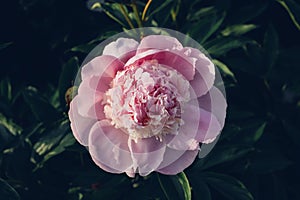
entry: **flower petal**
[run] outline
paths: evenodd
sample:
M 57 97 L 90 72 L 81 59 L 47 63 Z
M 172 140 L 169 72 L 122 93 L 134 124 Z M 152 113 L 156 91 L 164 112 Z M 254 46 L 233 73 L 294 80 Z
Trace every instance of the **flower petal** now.
M 196 140 L 202 143 L 209 143 L 213 142 L 218 135 L 219 135 L 222 128 L 219 122 L 215 116 L 210 112 L 205 111 L 207 110 L 201 109 L 200 119 L 198 131 L 196 138 Z
M 108 120 L 103 120 L 98 122 L 92 127 L 89 138 L 89 151 L 93 159 L 102 163 L 112 169 L 119 171 L 126 171 L 131 168 L 133 164 L 130 151 L 127 143 L 128 139 L 128 135 L 119 129 L 113 127 Z
M 194 77 L 195 73 L 195 69 L 196 59 L 191 57 L 186 56 L 186 55 L 179 51 L 159 50 L 149 50 L 142 53 L 138 54 L 127 61 L 126 66 L 133 65 L 131 64 L 142 62 L 146 60 L 157 60 L 159 64 L 165 65 L 169 67 L 173 68 L 179 72 L 188 80 L 192 80 Z
M 162 35 L 150 35 L 145 37 L 141 40 L 139 47 L 138 45 L 137 54 L 138 52 L 138 54 L 146 51 L 150 49 L 167 50 L 165 49 L 171 50 L 178 49 L 182 49 L 183 47 L 182 45 L 176 38 L 168 36 Z
M 110 55 L 115 57 L 119 59 L 124 62 L 126 62 L 130 57 L 134 56 L 137 48 L 139 44 L 138 43 L 138 42 L 133 39 L 125 38 L 118 38 L 116 41 L 112 42 L 106 46 L 105 47 L 103 51 L 103 55 Z
M 102 105 L 102 101 L 105 89 L 109 84 L 107 83 L 110 83 L 108 79 L 109 78 L 101 78 L 97 84 L 98 79 L 98 76 L 92 76 L 91 78 L 85 79 L 83 80 L 78 89 L 77 102 L 77 107 L 79 114 L 85 117 L 91 118 L 94 119 L 102 119 L 105 117 L 104 112 L 104 105 Z
M 227 103 L 225 98 L 221 91 L 217 88 L 216 87 L 212 87 L 210 91 L 206 94 L 205 95 L 198 98 L 199 106 L 205 110 L 212 113 L 216 118 L 220 124 L 221 127 L 223 127 L 225 122 L 226 115 Z
M 149 137 L 151 138 L 145 138 L 137 139 L 137 141 L 132 140 L 134 139 L 129 139 L 128 144 L 130 149 L 132 153 L 132 157 L 134 164 L 134 168 L 136 168 L 138 173 L 143 176 L 145 176 L 149 174 L 153 171 L 155 171 L 162 161 L 163 157 L 166 147 L 165 141 L 162 141 L 158 140 L 154 137 Z
M 109 77 L 113 78 L 118 70 L 124 69 L 123 68 L 124 63 L 115 57 L 110 55 L 103 55 L 95 58 L 82 67 L 81 74 L 82 80 L 92 76 L 97 76 L 97 75 L 101 77 L 103 76 L 105 77 Z
M 198 150 L 189 151 L 180 151 L 169 148 L 167 148 L 165 152 L 163 161 L 157 171 L 163 174 L 169 175 L 173 175 L 177 174 L 181 172 L 186 168 L 192 164 L 196 157 L 198 153 Z M 178 159 L 173 159 L 176 158 Z
M 189 48 L 185 47 L 183 51 L 187 52 L 187 55 L 197 59 L 196 64 L 196 69 L 194 79 L 190 82 L 197 96 L 199 97 L 207 93 L 212 87 L 214 83 L 215 77 L 215 68 L 214 64 L 210 61 L 210 59 L 205 56 L 202 52 L 197 49 L 193 48 Z
M 197 133 L 198 128 L 200 119 L 200 111 L 197 100 L 195 99 L 182 106 L 183 112 L 181 116 L 181 118 L 184 122 L 184 124 L 179 127 L 178 134 L 166 145 L 170 148 L 172 148 L 178 150 L 194 150 L 198 148 L 198 144 L 199 142 L 195 140 Z
M 77 96 L 71 101 L 70 105 L 70 109 L 68 114 L 71 122 L 71 128 L 75 138 L 76 138 L 79 143 L 85 146 L 88 146 L 88 139 L 91 127 L 98 121 L 88 118 L 86 118 L 82 116 L 78 113 L 78 105 L 77 107 L 78 100 L 78 96 Z

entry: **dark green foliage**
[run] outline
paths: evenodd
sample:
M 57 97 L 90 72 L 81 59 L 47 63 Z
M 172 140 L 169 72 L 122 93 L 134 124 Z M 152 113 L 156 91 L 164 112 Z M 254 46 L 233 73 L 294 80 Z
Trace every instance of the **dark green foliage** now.
M 300 148 L 300 55 L 300 2 L 296 0 L 216 0 L 212 1 L 204 0 L 186 1 L 180 0 L 152 1 L 148 9 L 144 11 L 147 1 L 81 0 L 13 0 L 1 2 L 0 11 L 2 22 L 0 48 L 1 79 L 0 84 L 0 200 L 31 199 L 58 199 L 81 200 L 104 199 L 197 199 L 205 200 L 220 199 L 248 200 L 257 199 L 291 200 L 300 198 L 299 188 Z M 136 176 L 133 180 L 124 174 L 116 175 L 104 172 L 93 163 L 86 149 L 76 142 L 71 132 L 67 115 L 69 103 L 65 101 L 65 93 L 73 84 L 77 71 L 87 54 L 99 43 L 114 34 L 126 29 L 143 26 L 155 26 L 173 29 L 189 35 L 206 49 L 219 69 L 225 82 L 228 105 L 226 124 L 218 143 L 208 156 L 197 160 L 184 172 L 174 176 L 169 176 L 153 173 L 146 177 Z

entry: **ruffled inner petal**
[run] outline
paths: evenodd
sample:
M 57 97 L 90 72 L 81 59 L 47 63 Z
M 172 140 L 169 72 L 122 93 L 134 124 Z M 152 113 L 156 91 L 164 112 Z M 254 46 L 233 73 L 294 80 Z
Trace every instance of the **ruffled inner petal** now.
M 168 147 L 178 150 L 194 150 L 198 148 L 198 141 L 195 140 L 197 133 L 198 128 L 200 119 L 200 110 L 199 108 L 197 99 L 193 99 L 186 104 L 182 106 L 183 113 L 181 115 L 181 119 L 183 120 L 184 124 L 179 127 L 178 133 L 173 139 L 168 142 Z
M 125 66 L 128 66 L 134 64 L 139 64 L 139 62 L 142 62 L 146 60 L 157 60 L 159 64 L 165 65 L 171 68 L 173 68 L 183 75 L 187 80 L 191 80 L 194 78 L 195 72 L 196 59 L 187 56 L 181 52 L 180 51 L 158 50 L 148 50 L 135 56 L 128 60 Z

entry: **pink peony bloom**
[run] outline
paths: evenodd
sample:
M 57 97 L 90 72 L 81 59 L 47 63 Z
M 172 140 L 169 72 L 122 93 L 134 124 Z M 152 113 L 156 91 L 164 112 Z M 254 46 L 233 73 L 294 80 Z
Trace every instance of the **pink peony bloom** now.
M 103 51 L 103 55 L 96 57 L 82 67 L 81 74 L 82 81 L 78 89 L 78 95 L 71 101 L 69 115 L 72 131 L 79 143 L 87 147 L 94 162 L 105 171 L 113 173 L 119 173 L 126 172 L 128 176 L 133 177 L 135 173 L 145 176 L 154 171 L 166 174 L 177 174 L 192 164 L 200 149 L 199 144 L 207 144 L 213 142 L 220 133 L 224 125 L 227 104 L 223 94 L 214 86 L 215 70 L 213 63 L 200 50 L 189 47 L 185 47 L 174 37 L 159 35 L 150 35 L 143 38 L 139 43 L 132 39 L 120 38 L 106 46 Z

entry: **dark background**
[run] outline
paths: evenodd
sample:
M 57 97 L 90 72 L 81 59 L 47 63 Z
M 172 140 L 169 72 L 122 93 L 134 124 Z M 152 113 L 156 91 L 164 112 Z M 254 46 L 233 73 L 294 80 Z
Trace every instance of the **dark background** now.
M 122 26 L 107 16 L 104 11 L 91 11 L 85 0 L 11 0 L 1 1 L 0 10 L 1 27 L 0 32 L 0 164 L 0 199 L 19 199 L 64 199 L 164 199 L 181 198 L 187 188 L 178 186 L 178 178 L 159 175 L 154 173 L 147 178 L 139 177 L 131 179 L 123 175 L 113 175 L 104 172 L 93 164 L 86 150 L 76 143 L 70 131 L 67 116 L 68 106 L 65 100 L 65 92 L 72 84 L 76 71 L 89 51 L 106 37 L 122 31 Z M 177 30 L 190 36 L 201 43 L 214 59 L 221 61 L 223 65 L 217 65 L 222 73 L 226 88 L 228 105 L 227 121 L 220 140 L 213 151 L 205 158 L 197 161 L 185 171 L 191 186 L 193 199 L 300 199 L 299 169 L 300 125 L 300 32 L 287 11 L 277 0 L 260 0 L 170 1 L 161 9 L 161 1 L 153 0 L 148 13 L 157 12 L 150 17 L 158 26 Z M 296 0 L 285 0 L 286 4 L 299 24 L 300 2 Z M 106 2 L 108 7 L 117 2 L 126 5 L 131 13 L 129 1 L 98 1 Z M 241 27 L 246 24 L 256 25 L 254 29 L 243 32 Z M 142 10 L 146 2 L 136 0 L 138 7 Z M 154 26 L 149 19 L 143 26 Z M 210 11 L 198 12 L 206 7 L 211 7 Z M 176 15 L 176 21 L 171 16 L 172 8 Z M 111 13 L 120 16 L 117 10 Z M 230 30 L 228 34 L 224 33 L 225 29 Z

